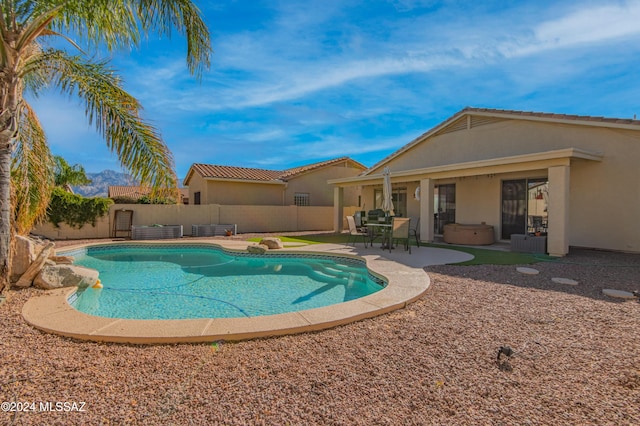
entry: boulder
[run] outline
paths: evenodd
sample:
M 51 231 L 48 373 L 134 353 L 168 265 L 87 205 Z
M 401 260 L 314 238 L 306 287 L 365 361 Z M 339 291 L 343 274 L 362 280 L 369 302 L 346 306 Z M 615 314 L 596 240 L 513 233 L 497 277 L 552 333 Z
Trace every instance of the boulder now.
M 281 240 L 279 238 L 273 237 L 266 237 L 261 240 L 259 244 L 267 246 L 270 249 L 281 249 L 284 247 Z
M 249 245 L 246 250 L 250 253 L 255 254 L 263 254 L 270 248 L 265 245 L 261 244 L 257 244 L 259 245 Z
M 10 280 L 15 283 L 28 269 L 42 251 L 46 245 L 45 243 L 39 240 L 35 240 L 18 234 L 15 238 L 15 243 L 11 267 Z
M 66 264 L 68 265 L 73 264 L 74 260 L 74 256 L 54 256 L 52 255 L 47 259 L 51 260 L 56 264 Z
M 45 246 L 35 260 L 31 263 L 27 269 L 14 284 L 17 287 L 27 287 L 31 286 L 34 279 L 37 276 L 48 260 L 48 258 L 53 250 L 54 244 L 53 242 L 48 242 Z
M 64 287 L 69 287 L 76 286 L 83 288 L 90 286 L 94 286 L 98 280 L 98 271 L 88 268 L 72 265 L 54 265 L 56 266 L 45 265 L 33 281 L 35 286 L 44 289 L 54 289 Z

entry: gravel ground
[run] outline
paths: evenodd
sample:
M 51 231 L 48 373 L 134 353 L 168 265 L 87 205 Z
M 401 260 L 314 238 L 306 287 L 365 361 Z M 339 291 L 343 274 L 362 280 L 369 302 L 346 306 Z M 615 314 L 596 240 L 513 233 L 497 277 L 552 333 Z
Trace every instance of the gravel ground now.
M 123 425 L 283 424 L 334 425 L 513 425 L 554 425 L 563 424 L 640 425 L 640 303 L 636 300 L 622 300 L 603 297 L 601 289 L 640 290 L 640 255 L 590 251 L 574 251 L 559 262 L 535 264 L 540 274 L 532 277 L 515 272 L 515 266 L 438 266 L 425 269 L 433 283 L 424 297 L 399 311 L 322 332 L 233 343 L 140 346 L 83 342 L 41 332 L 24 323 L 20 314 L 24 301 L 40 292 L 34 289 L 8 292 L 6 302 L 0 306 L 0 401 L 35 403 L 35 412 L 0 412 L 0 423 L 23 425 Z M 40 402 L 75 402 L 83 411 L 41 411 Z M 552 277 L 573 278 L 581 283 L 575 287 L 551 282 Z M 501 346 L 510 346 L 516 353 L 496 359 Z

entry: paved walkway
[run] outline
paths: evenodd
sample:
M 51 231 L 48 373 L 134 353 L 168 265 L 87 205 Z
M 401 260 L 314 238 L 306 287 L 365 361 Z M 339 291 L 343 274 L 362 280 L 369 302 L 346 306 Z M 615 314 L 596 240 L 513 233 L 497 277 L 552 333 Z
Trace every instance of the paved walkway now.
M 368 260 L 377 259 L 390 260 L 414 268 L 422 268 L 428 266 L 465 262 L 474 259 L 473 255 L 458 250 L 420 246 L 422 247 L 411 246 L 411 254 L 402 247 L 395 248 L 390 251 L 381 249 L 379 243 L 364 248 L 363 242 L 357 242 L 355 246 L 335 243 L 311 244 L 284 242 L 285 250 L 307 251 L 354 255 L 363 257 Z M 213 239 L 206 241 L 214 244 L 218 244 L 226 248 L 240 250 L 245 250 L 248 245 L 253 245 L 258 243 L 241 240 L 219 239 Z
M 355 255 L 363 257 L 368 260 L 377 259 L 384 259 L 392 261 L 414 268 L 421 268 L 432 265 L 438 265 L 463 262 L 472 260 L 474 256 L 470 254 L 456 250 L 428 247 L 423 246 L 419 247 L 411 246 L 411 254 L 402 247 L 398 247 L 390 251 L 381 249 L 378 243 L 365 249 L 362 243 L 356 243 L 355 247 L 350 245 L 336 244 L 320 244 L 308 245 L 297 247 L 284 247 L 288 250 L 318 251 L 323 252 Z

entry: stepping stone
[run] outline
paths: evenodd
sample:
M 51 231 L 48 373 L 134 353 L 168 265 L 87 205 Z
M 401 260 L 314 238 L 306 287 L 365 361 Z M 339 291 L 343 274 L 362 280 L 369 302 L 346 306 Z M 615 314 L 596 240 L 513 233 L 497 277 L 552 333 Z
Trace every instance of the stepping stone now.
M 556 283 L 570 285 L 578 285 L 579 283 L 578 281 L 571 279 L 555 277 L 551 279 L 553 280 L 552 281 Z
M 535 275 L 539 274 L 539 271 L 537 269 L 525 267 L 520 267 L 516 268 L 517 271 L 523 274 L 531 275 Z
M 613 289 L 603 289 L 602 291 L 605 295 L 616 298 L 628 299 L 632 299 L 636 298 L 633 293 L 625 291 Z

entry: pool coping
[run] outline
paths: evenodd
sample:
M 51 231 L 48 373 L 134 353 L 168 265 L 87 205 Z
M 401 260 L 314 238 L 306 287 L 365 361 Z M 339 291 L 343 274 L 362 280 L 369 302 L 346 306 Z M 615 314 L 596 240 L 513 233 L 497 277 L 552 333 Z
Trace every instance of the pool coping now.
M 118 319 L 94 316 L 83 313 L 71 307 L 67 300 L 78 288 L 72 287 L 46 291 L 46 294 L 29 299 L 22 308 L 22 315 L 26 322 L 41 330 L 77 339 L 104 342 L 143 344 L 213 342 L 221 340 L 235 341 L 300 333 L 327 329 L 380 315 L 402 308 L 422 296 L 430 286 L 430 279 L 423 268 L 410 267 L 381 256 L 358 256 L 344 253 L 328 252 L 306 248 L 309 250 L 291 249 L 279 249 L 272 254 L 302 254 L 336 256 L 364 260 L 371 272 L 388 280 L 385 288 L 373 294 L 354 300 L 324 307 L 276 315 L 236 318 L 218 318 L 167 320 L 144 320 Z M 223 241 L 187 243 L 180 241 L 169 242 L 161 241 L 99 243 L 65 247 L 56 251 L 67 252 L 89 246 L 98 246 L 120 244 L 145 244 L 206 245 L 219 247 L 229 252 L 246 253 L 246 241 L 242 250 L 240 244 Z

